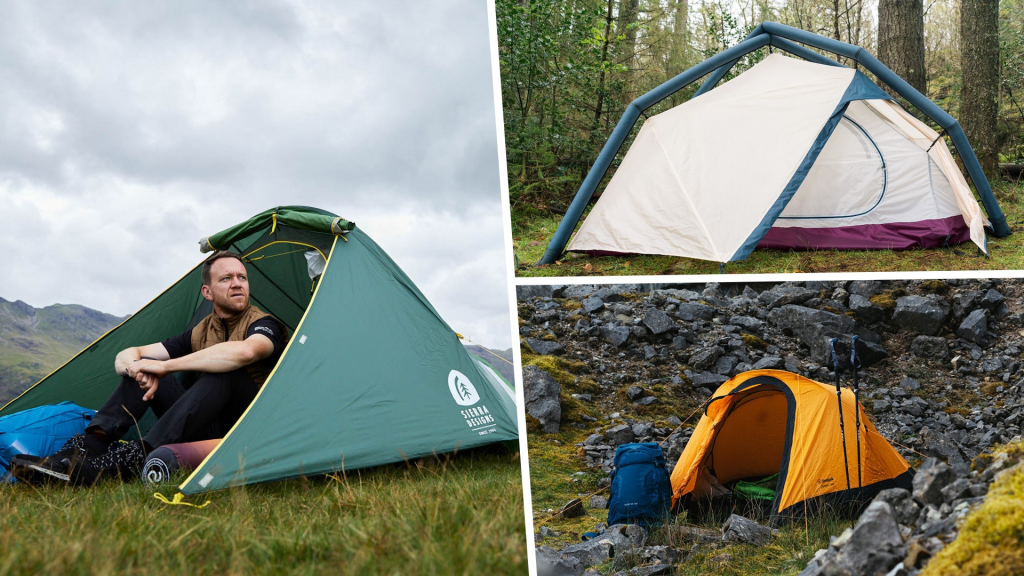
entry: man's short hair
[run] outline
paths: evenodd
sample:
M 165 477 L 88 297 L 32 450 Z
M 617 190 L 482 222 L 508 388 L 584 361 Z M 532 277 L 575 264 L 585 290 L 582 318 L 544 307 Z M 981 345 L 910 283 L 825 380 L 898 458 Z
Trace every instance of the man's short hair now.
M 214 262 L 223 258 L 233 258 L 244 264 L 242 258 L 238 253 L 227 250 L 216 252 L 208 258 L 204 263 L 201 270 L 202 284 L 206 286 L 209 286 L 211 282 L 211 277 L 210 270 Z

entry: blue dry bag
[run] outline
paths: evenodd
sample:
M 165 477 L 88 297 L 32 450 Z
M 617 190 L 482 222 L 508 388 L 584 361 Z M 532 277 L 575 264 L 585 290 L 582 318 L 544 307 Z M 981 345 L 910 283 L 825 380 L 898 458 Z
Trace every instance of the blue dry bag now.
M 42 406 L 0 417 L 0 482 L 13 480 L 8 472 L 11 458 L 17 455 L 26 454 L 36 456 L 44 456 L 56 452 L 72 436 L 83 432 L 96 411 L 84 408 L 70 402 L 64 402 L 57 405 Z
M 637 524 L 646 525 L 660 523 L 668 517 L 671 505 L 671 487 L 664 454 L 660 446 L 655 443 L 634 443 L 618 445 L 614 459 L 609 506 L 608 525 L 621 524 Z

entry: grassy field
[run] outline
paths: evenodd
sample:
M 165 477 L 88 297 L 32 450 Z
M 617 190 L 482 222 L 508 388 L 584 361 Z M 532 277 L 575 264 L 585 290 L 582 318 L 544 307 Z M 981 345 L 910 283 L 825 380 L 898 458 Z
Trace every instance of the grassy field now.
M 68 573 L 279 574 L 432 574 L 527 573 L 527 558 L 519 452 L 507 446 L 493 446 L 428 461 L 425 465 L 394 465 L 353 472 L 348 474 L 249 486 L 188 498 L 193 503 L 212 502 L 203 509 L 163 505 L 152 496 L 156 490 L 169 497 L 176 492 L 177 482 L 154 487 L 140 483 L 105 482 L 93 488 L 4 486 L 0 509 L 0 574 Z
M 1024 245 L 1020 233 L 1024 228 L 1024 183 L 996 182 L 994 190 L 1014 234 L 1003 239 L 988 237 L 990 257 L 986 259 L 971 242 L 946 248 L 899 251 L 811 251 L 755 250 L 747 260 L 727 264 L 725 272 L 730 274 L 753 273 L 802 273 L 903 271 L 986 270 L 1024 269 Z M 560 215 L 518 208 L 513 214 L 513 239 L 514 251 L 519 263 L 517 275 L 538 277 L 696 274 L 719 274 L 719 263 L 679 257 L 646 255 L 592 257 L 580 254 L 571 254 L 559 263 L 540 266 L 533 266 L 542 256 L 561 219 Z

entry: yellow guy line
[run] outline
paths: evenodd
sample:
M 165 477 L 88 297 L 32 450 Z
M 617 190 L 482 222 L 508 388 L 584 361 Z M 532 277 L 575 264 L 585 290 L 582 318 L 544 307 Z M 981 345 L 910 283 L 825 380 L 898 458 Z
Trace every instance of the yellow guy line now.
M 317 295 L 324 282 L 319 282 L 309 303 L 278 361 L 256 396 L 221 441 L 193 471 L 179 487 L 179 491 L 192 482 L 195 477 L 201 472 L 206 464 L 226 442 L 238 426 L 244 421 L 247 414 L 257 403 L 260 397 L 268 388 L 273 378 L 301 331 L 302 326 L 309 312 L 313 307 Z M 324 274 L 327 270 L 337 242 L 337 235 L 335 238 L 330 253 L 326 260 Z
M 326 262 L 327 258 L 319 248 L 313 245 L 296 241 L 281 240 L 277 241 L 273 241 L 263 245 L 243 255 L 243 258 L 247 258 L 263 249 L 275 244 L 290 244 L 304 246 L 317 251 Z M 284 254 L 278 254 L 273 256 L 279 256 Z M 286 254 L 295 252 L 287 252 Z M 332 248 L 333 250 L 333 243 Z

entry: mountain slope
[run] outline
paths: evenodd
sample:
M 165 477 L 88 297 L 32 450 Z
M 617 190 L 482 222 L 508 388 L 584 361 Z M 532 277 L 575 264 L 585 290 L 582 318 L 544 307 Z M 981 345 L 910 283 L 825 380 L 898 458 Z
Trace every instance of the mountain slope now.
M 38 309 L 22 301 L 10 302 L 0 297 L 0 403 L 6 403 L 65 362 L 100 336 L 125 319 L 120 318 L 79 305 L 69 305 L 57 304 Z

